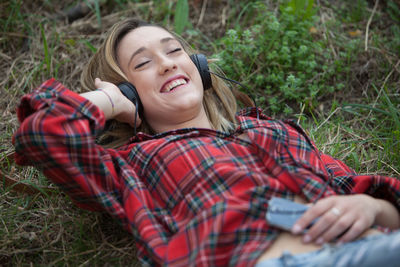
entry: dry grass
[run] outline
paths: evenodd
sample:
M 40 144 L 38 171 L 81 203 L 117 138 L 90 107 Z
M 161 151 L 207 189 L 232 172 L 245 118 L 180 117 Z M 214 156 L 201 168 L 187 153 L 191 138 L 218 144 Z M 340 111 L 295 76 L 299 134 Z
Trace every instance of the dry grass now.
M 134 266 L 138 265 L 135 255 L 135 245 L 132 237 L 107 215 L 90 213 L 76 208 L 64 194 L 53 188 L 50 194 L 35 193 L 31 195 L 24 193 L 17 193 L 11 188 L 0 188 L 0 266 L 29 266 L 33 265 L 54 266 Z M 64 9 L 74 2 L 70 1 L 60 6 L 54 3 L 47 5 L 38 1 L 27 4 L 16 1 L 2 4 L 0 10 L 14 10 L 19 8 L 23 18 L 17 15 L 9 21 L 14 24 L 1 36 L 0 69 L 1 76 L 0 83 L 0 113 L 2 118 L 0 122 L 1 142 L 0 152 L 3 164 L 7 154 L 13 151 L 11 136 L 18 126 L 15 110 L 21 96 L 31 91 L 43 81 L 53 76 L 70 88 L 80 92 L 80 75 L 84 64 L 92 54 L 91 46 L 98 47 L 105 36 L 101 34 L 117 21 L 124 17 L 137 16 L 137 10 L 134 4 L 129 4 L 127 9 L 102 16 L 101 28 L 97 23 L 96 17 L 93 13 L 82 19 L 70 24 L 61 15 Z M 12 178 L 25 184 L 52 188 L 39 172 L 31 168 L 22 168 L 6 162 L 0 169 Z M 46 61 L 44 39 L 41 33 L 40 25 L 42 25 L 49 55 L 49 62 Z M 2 20 L 13 14 L 1 14 Z
M 155 5 L 151 0 L 140 3 L 129 2 L 120 7 L 111 1 L 102 1 L 101 27 L 94 12 L 70 24 L 62 15 L 64 10 L 73 5 L 76 1 L 68 0 L 61 3 L 45 1 L 4 1 L 0 3 L 0 14 L 3 24 L 0 40 L 0 115 L 0 152 L 2 163 L 0 170 L 17 180 L 43 187 L 50 187 L 50 194 L 35 193 L 31 194 L 19 193 L 9 187 L 0 186 L 0 266 L 52 266 L 56 265 L 77 266 L 137 266 L 134 239 L 118 226 L 108 215 L 90 213 L 76 208 L 67 197 L 55 188 L 37 171 L 31 168 L 21 168 L 5 161 L 5 156 L 13 151 L 11 140 L 12 134 L 18 126 L 15 110 L 21 96 L 29 92 L 49 77 L 54 76 L 68 87 L 80 92 L 79 78 L 83 67 L 91 55 L 93 47 L 98 47 L 104 37 L 104 32 L 117 21 L 125 17 L 135 16 L 147 20 L 162 21 L 166 15 L 162 8 L 174 2 L 168 1 L 163 4 Z M 322 103 L 319 113 L 313 121 L 312 114 L 307 114 L 310 133 L 325 152 L 344 160 L 363 173 L 378 173 L 395 176 L 400 174 L 400 155 L 392 155 L 393 151 L 383 142 L 369 142 L 380 134 L 375 125 L 379 117 L 366 113 L 356 116 L 341 108 L 329 108 Z M 370 41 L 369 50 L 353 61 L 352 91 L 341 93 L 341 99 L 358 98 L 359 102 L 372 103 L 381 101 L 379 94 L 372 90 L 374 83 L 381 92 L 388 86 L 394 88 L 390 93 L 391 99 L 400 98 L 400 87 L 398 83 L 400 75 L 399 56 L 398 51 L 388 51 Z M 235 10 L 235 1 L 208 1 L 205 16 L 201 18 L 203 2 L 198 0 L 191 3 L 191 22 L 202 33 L 199 37 L 185 36 L 201 49 L 215 49 L 210 40 L 222 36 Z M 329 30 L 323 20 L 320 26 L 322 38 L 331 38 L 358 28 L 365 32 L 363 28 L 348 23 L 335 32 Z M 322 0 L 320 4 L 320 16 L 327 21 L 334 16 L 334 10 Z M 371 27 L 383 29 L 386 22 L 372 21 Z M 332 50 L 337 54 L 341 49 L 332 41 Z M 359 24 L 365 27 L 369 16 Z M 382 14 L 385 5 L 375 11 Z M 400 147 L 399 141 L 394 140 L 394 147 Z M 381 68 L 383 60 L 386 64 L 387 68 Z M 397 108 L 400 101 L 393 101 Z M 307 117 L 300 112 L 299 118 Z M 326 98 L 331 101 L 332 95 Z
M 130 266 L 135 265 L 135 245 L 133 239 L 106 215 L 93 214 L 75 208 L 66 197 L 59 193 L 49 197 L 38 194 L 22 197 L 12 192 L 4 191 L 0 197 L 0 206 L 3 212 L 0 221 L 2 226 L 0 242 L 0 265 L 23 266 L 33 264 L 50 266 L 59 265 L 74 266 L 97 265 Z

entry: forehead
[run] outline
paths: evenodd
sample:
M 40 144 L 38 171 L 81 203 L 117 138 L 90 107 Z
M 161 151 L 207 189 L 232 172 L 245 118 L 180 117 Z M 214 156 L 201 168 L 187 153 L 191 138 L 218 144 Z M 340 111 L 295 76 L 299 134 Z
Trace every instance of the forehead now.
M 172 38 L 176 40 L 174 36 L 170 33 L 164 29 L 159 27 L 153 26 L 142 26 L 131 31 L 124 36 L 118 45 L 116 53 L 118 63 L 121 67 L 124 72 L 124 68 L 128 68 L 130 63 L 135 55 L 142 51 L 146 50 L 150 50 L 157 49 L 158 46 L 162 44 L 162 40 L 164 40 L 167 38 Z
M 176 38 L 170 33 L 162 28 L 154 26 L 142 26 L 131 31 L 125 35 L 120 44 L 120 49 L 127 45 L 132 48 L 137 47 L 147 46 L 153 44 L 154 42 L 159 43 L 161 39 L 169 37 Z

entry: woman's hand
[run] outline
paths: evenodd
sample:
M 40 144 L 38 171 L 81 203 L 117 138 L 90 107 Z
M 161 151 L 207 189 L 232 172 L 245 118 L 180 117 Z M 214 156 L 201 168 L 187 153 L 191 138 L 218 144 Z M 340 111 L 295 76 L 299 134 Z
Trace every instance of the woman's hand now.
M 306 243 L 314 241 L 318 244 L 326 243 L 338 238 L 338 242 L 348 242 L 354 240 L 366 230 L 370 228 L 373 224 L 378 223 L 383 226 L 394 227 L 399 227 L 399 214 L 394 206 L 388 201 L 374 198 L 364 194 L 335 196 L 328 197 L 320 200 L 310 207 L 296 223 L 293 227 L 292 233 L 297 234 L 301 233 L 315 220 L 315 222 L 305 234 L 302 240 Z
M 135 112 L 136 108 L 134 104 L 122 94 L 118 87 L 112 83 L 100 80 L 99 78 L 95 78 L 95 84 L 96 88 L 102 90 L 88 92 L 81 95 L 89 100 L 102 109 L 107 119 L 115 119 L 121 122 L 127 123 L 134 127 L 135 123 Z M 137 120 L 137 126 L 141 125 L 141 119 L 138 115 Z

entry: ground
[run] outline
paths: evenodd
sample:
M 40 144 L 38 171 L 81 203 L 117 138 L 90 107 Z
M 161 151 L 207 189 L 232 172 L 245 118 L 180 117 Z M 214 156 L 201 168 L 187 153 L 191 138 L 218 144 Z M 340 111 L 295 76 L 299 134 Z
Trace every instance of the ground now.
M 19 168 L 6 159 L 13 150 L 12 134 L 18 126 L 16 108 L 22 95 L 30 92 L 42 82 L 54 76 L 69 88 L 80 91 L 80 75 L 84 65 L 105 37 L 105 33 L 110 26 L 121 19 L 132 16 L 157 22 L 173 30 L 176 7 L 179 1 L 92 1 L 23 1 L 13 0 L 0 2 L 0 15 L 2 27 L 0 41 L 0 115 L 0 136 L 1 170 L 3 174 L 31 188 L 46 188 L 43 192 L 29 194 L 14 187 L 6 187 L 4 176 L 0 192 L 0 266 L 55 265 L 88 266 L 136 266 L 134 240 L 108 216 L 79 210 L 34 168 Z M 358 39 L 363 45 L 361 49 L 331 64 L 344 64 L 346 86 L 344 90 L 332 92 L 319 97 L 318 103 L 307 111 L 297 102 L 290 103 L 294 109 L 290 116 L 300 121 L 323 151 L 342 159 L 358 171 L 365 173 L 378 173 L 400 177 L 400 84 L 400 31 L 398 25 L 399 1 L 329 1 L 315 0 L 314 5 L 318 10 L 318 22 L 310 30 L 316 40 L 327 39 L 332 55 L 346 52 L 335 40 L 346 42 Z M 189 2 L 189 16 L 190 24 L 181 35 L 208 56 L 217 52 L 216 42 L 225 35 L 228 29 L 242 27 L 252 23 L 252 14 L 243 15 L 248 8 L 247 1 L 225 0 L 194 0 Z M 73 7 L 86 3 L 92 4 L 87 13 L 73 21 L 67 15 Z M 272 11 L 279 14 L 279 0 L 259 1 Z M 266 107 L 266 102 L 260 102 L 261 107 Z M 343 106 L 344 101 L 352 105 Z

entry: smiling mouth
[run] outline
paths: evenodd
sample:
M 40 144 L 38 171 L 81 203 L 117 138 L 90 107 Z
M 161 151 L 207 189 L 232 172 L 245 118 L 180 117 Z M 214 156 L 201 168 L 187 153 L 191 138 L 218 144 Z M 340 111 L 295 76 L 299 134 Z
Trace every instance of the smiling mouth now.
M 167 84 L 162 88 L 160 92 L 163 93 L 171 92 L 172 91 L 181 85 L 187 84 L 188 82 L 187 80 L 183 78 L 178 78 L 180 79 L 176 79 Z

